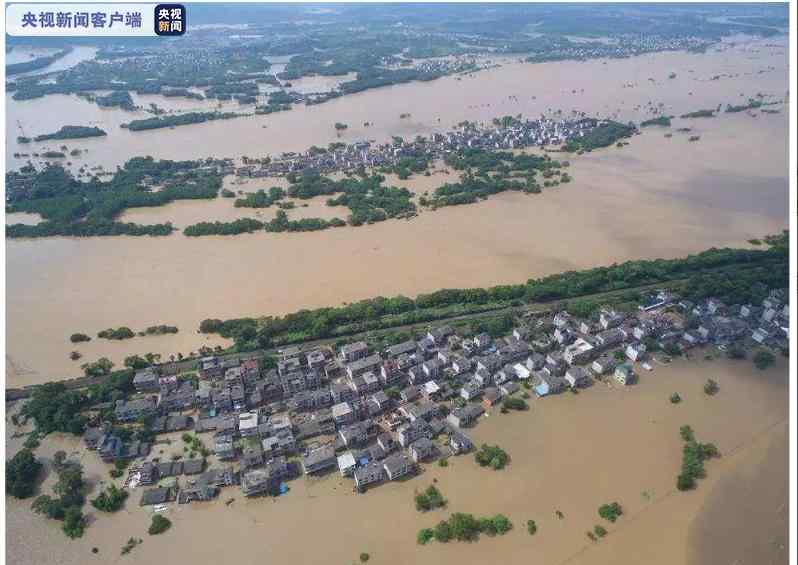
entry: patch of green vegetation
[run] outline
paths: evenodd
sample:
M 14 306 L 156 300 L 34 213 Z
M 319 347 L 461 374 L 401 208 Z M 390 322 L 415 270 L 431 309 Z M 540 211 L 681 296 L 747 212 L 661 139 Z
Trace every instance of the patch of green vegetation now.
M 686 113 L 679 116 L 683 119 L 702 118 L 711 118 L 715 117 L 715 110 L 707 109 L 705 110 L 700 110 Z
M 139 335 L 159 335 L 174 334 L 178 333 L 179 329 L 175 326 L 164 325 L 164 324 L 147 327 L 144 331 L 139 332 Z
M 344 221 L 338 218 L 327 220 L 319 218 L 306 218 L 298 220 L 289 220 L 287 214 L 284 210 L 280 209 L 273 220 L 265 224 L 264 229 L 269 232 L 303 232 L 324 230 L 329 228 L 342 227 L 346 225 Z
M 754 354 L 753 358 L 753 362 L 756 367 L 761 370 L 765 370 L 771 366 L 775 363 L 775 356 L 768 351 L 764 350 L 759 350 Z
M 6 481 L 6 494 L 21 499 L 27 498 L 33 495 L 36 483 L 43 466 L 35 457 L 31 449 L 23 448 L 14 455 L 11 459 L 6 462 L 5 483 Z
M 736 113 L 745 111 L 755 109 L 761 108 L 764 104 L 761 100 L 749 99 L 749 103 L 742 105 L 734 105 L 728 104 L 725 110 L 726 113 Z
M 424 545 L 433 539 L 442 543 L 446 543 L 452 540 L 469 542 L 478 540 L 481 533 L 490 536 L 503 535 L 510 531 L 513 526 L 511 522 L 506 516 L 499 514 L 491 518 L 475 518 L 472 514 L 456 513 L 450 516 L 448 520 L 439 522 L 434 529 L 422 529 L 417 536 L 418 543 Z
M 433 529 L 428 528 L 424 528 L 419 531 L 417 535 L 417 543 L 421 545 L 426 545 L 427 543 L 435 538 L 435 533 Z
M 10 76 L 18 74 L 26 73 L 46 68 L 53 63 L 69 54 L 74 49 L 71 47 L 67 47 L 51 55 L 46 55 L 32 59 L 32 60 L 19 63 L 15 63 L 6 65 L 6 76 Z
M 29 167 L 6 175 L 7 190 L 9 203 L 8 211 L 40 214 L 45 221 L 35 225 L 14 224 L 7 227 L 7 237 L 46 237 L 58 235 L 87 236 L 102 235 L 169 235 L 174 228 L 169 224 L 142 225 L 116 222 L 115 218 L 124 210 L 131 207 L 161 206 L 175 200 L 215 198 L 221 186 L 221 179 L 217 174 L 199 169 L 203 162 L 185 161 L 156 161 L 149 157 L 130 159 L 108 182 L 102 182 L 95 176 L 87 182 L 78 181 L 60 165 L 50 165 L 39 171 Z M 155 192 L 150 188 L 154 185 L 161 185 L 161 189 Z
M 121 555 L 125 555 L 129 553 L 134 548 L 138 545 L 142 543 L 142 540 L 131 537 L 121 549 Z
M 191 237 L 214 235 L 235 235 L 245 233 L 252 233 L 264 229 L 264 222 L 250 218 L 243 218 L 230 222 L 200 222 L 186 227 L 183 231 L 184 235 Z
M 105 330 L 101 331 L 97 334 L 98 338 L 113 340 L 121 340 L 130 339 L 135 337 L 135 333 L 130 328 L 126 327 L 120 327 L 118 328 L 109 328 Z
M 573 152 L 583 151 L 587 152 L 615 144 L 620 140 L 630 137 L 638 130 L 632 125 L 627 125 L 613 121 L 609 121 L 599 125 L 586 133 L 581 137 L 574 138 L 568 141 L 563 147 L 564 151 Z
M 84 494 L 85 486 L 82 467 L 76 463 L 65 463 L 65 456 L 56 460 L 55 469 L 59 478 L 53 487 L 53 491 L 57 498 L 42 494 L 33 501 L 32 508 L 34 512 L 45 515 L 49 518 L 62 521 L 62 529 L 67 536 L 73 539 L 83 536 L 86 524 L 84 516 L 81 509 L 85 500 Z
M 505 397 L 502 401 L 502 408 L 508 410 L 523 411 L 529 409 L 528 403 L 521 398 L 517 397 Z
M 708 379 L 705 384 L 703 388 L 706 395 L 712 396 L 716 394 L 719 390 L 719 386 L 717 382 L 712 379 Z
M 242 198 L 236 199 L 234 207 L 259 208 L 267 208 L 285 197 L 285 191 L 278 187 L 274 186 L 269 189 L 268 194 L 264 189 L 260 189 L 256 192 L 247 194 Z
M 60 128 L 57 132 L 50 134 L 45 134 L 34 137 L 35 141 L 39 142 L 51 140 L 79 139 L 93 137 L 100 137 L 108 135 L 105 131 L 97 127 L 90 127 L 66 125 Z
M 129 92 L 117 90 L 104 96 L 96 96 L 95 101 L 99 107 L 119 107 L 124 110 L 131 111 L 136 109 L 131 96 Z
M 133 131 L 142 131 L 155 129 L 168 128 L 220 120 L 225 120 L 248 116 L 249 114 L 230 112 L 218 112 L 192 112 L 134 120 L 128 123 L 122 124 L 121 127 Z
M 706 474 L 704 467 L 704 463 L 707 459 L 719 456 L 719 452 L 714 444 L 708 443 L 704 444 L 698 443 L 695 439 L 694 433 L 690 426 L 682 426 L 680 429 L 680 434 L 685 443 L 683 450 L 682 468 L 676 482 L 678 490 L 684 491 L 693 489 L 696 485 L 696 479 L 703 478 Z
M 671 116 L 659 116 L 659 117 L 646 120 L 640 123 L 640 127 L 659 126 L 671 126 Z
M 95 498 L 91 502 L 93 506 L 99 510 L 106 512 L 115 512 L 121 510 L 128 495 L 127 491 L 120 489 L 115 485 L 111 484 Z
M 570 182 L 571 177 L 561 171 L 563 164 L 551 159 L 548 155 L 542 156 L 522 154 L 516 155 L 510 152 L 475 149 L 466 149 L 446 156 L 444 160 L 446 164 L 459 171 L 465 171 L 458 183 L 447 183 L 435 189 L 432 199 L 420 201 L 423 205 L 429 205 L 434 209 L 439 207 L 474 203 L 487 198 L 492 195 L 508 191 L 518 191 L 528 193 L 541 193 L 541 187 L 536 178 L 539 172 L 544 179 L 544 186 L 555 186 L 562 182 Z
M 167 531 L 172 525 L 171 521 L 167 518 L 158 514 L 153 515 L 151 523 L 148 529 L 148 533 L 151 535 L 158 535 L 163 533 Z
M 424 512 L 438 508 L 442 508 L 448 503 L 440 492 L 434 485 L 430 485 L 424 492 L 416 495 L 415 500 L 416 509 L 419 511 Z
M 619 503 L 615 502 L 604 504 L 599 507 L 598 512 L 599 516 L 609 521 L 614 523 L 623 513 L 622 508 Z
M 509 461 L 509 455 L 497 445 L 491 446 L 487 444 L 483 444 L 475 453 L 476 462 L 482 467 L 488 467 L 488 466 L 494 470 L 500 470 L 504 468 Z

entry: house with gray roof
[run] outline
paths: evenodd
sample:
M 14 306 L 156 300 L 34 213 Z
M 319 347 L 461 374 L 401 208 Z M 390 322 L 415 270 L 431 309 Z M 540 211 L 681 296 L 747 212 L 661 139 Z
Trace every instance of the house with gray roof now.
M 157 404 L 157 398 L 150 396 L 142 398 L 128 401 L 122 400 L 117 400 L 114 412 L 117 419 L 122 422 L 131 422 L 143 417 L 151 416 L 155 415 Z
M 416 463 L 430 458 L 437 453 L 437 448 L 433 442 L 428 438 L 422 437 L 411 444 L 409 449 L 411 456 Z
M 386 458 L 383 462 L 383 466 L 388 480 L 396 480 L 410 473 L 414 468 L 413 462 L 407 454 L 400 452 Z
M 148 489 L 143 492 L 140 502 L 140 506 L 147 506 L 161 504 L 174 501 L 176 497 L 174 489 L 170 487 L 161 487 L 159 488 Z
M 449 434 L 449 445 L 455 455 L 468 452 L 473 448 L 473 444 L 468 436 L 457 430 L 452 430 Z
M 478 404 L 468 404 L 461 408 L 456 408 L 447 416 L 446 421 L 457 428 L 469 426 L 479 418 L 484 412 L 484 408 Z
M 320 472 L 330 468 L 336 466 L 337 462 L 337 458 L 335 454 L 335 447 L 331 444 L 326 444 L 310 451 L 303 457 L 302 462 L 303 470 L 305 474 L 311 474 Z
M 417 346 L 416 342 L 413 340 L 409 340 L 404 342 L 388 347 L 386 351 L 387 355 L 391 358 L 397 358 L 403 354 L 411 354 L 416 352 Z
M 362 341 L 344 345 L 340 349 L 340 358 L 345 363 L 351 363 L 357 360 L 364 358 L 368 355 L 368 347 L 366 343 Z
M 350 378 L 353 378 L 362 375 L 367 372 L 378 373 L 381 368 L 382 361 L 379 355 L 375 354 L 373 355 L 358 359 L 350 363 L 346 367 L 347 373 Z
M 157 371 L 154 367 L 147 367 L 147 368 L 137 371 L 134 376 L 133 380 L 133 384 L 137 392 L 141 393 L 150 392 L 158 392 L 159 388 L 159 375 Z
M 368 486 L 383 481 L 385 477 L 385 470 L 383 462 L 379 461 L 369 461 L 366 465 L 359 467 L 354 470 L 354 477 L 356 488 L 362 490 Z

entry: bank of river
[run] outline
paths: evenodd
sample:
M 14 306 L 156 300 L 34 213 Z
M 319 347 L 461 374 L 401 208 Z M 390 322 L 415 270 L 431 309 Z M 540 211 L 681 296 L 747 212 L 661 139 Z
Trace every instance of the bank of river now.
M 301 563 L 350 563 L 363 551 L 370 553 L 373 561 L 386 564 L 455 562 L 473 565 L 493 560 L 504 563 L 621 563 L 629 560 L 664 565 L 723 562 L 713 558 L 725 554 L 722 547 L 704 547 L 701 561 L 690 561 L 691 530 L 715 499 L 717 489 L 724 489 L 724 503 L 737 510 L 725 518 L 746 526 L 739 536 L 757 548 L 762 534 L 769 540 L 787 531 L 781 515 L 771 511 L 771 498 L 757 495 L 768 489 L 786 489 L 787 469 L 778 463 L 786 452 L 787 368 L 784 358 L 768 371 L 757 371 L 749 361 L 705 360 L 699 354 L 694 361 L 679 360 L 641 375 L 638 386 L 597 384 L 579 394 L 532 400 L 528 412 L 503 415 L 495 409 L 470 432 L 476 442 L 498 443 L 510 453 L 513 461 L 501 473 L 479 468 L 471 455 L 452 459 L 447 469 L 425 464 L 422 475 L 406 482 L 384 484 L 360 496 L 351 492 L 351 481 L 333 474 L 321 479 L 291 481 L 289 493 L 276 499 L 244 500 L 236 489 L 224 491 L 217 502 L 174 507 L 167 514 L 175 524 L 165 536 L 146 536 L 149 513 L 137 506 L 139 492 L 133 493 L 125 511 L 113 516 L 94 515 L 84 538 L 69 542 L 53 523 L 30 513 L 29 502 L 7 501 L 8 560 L 21 565 L 77 564 L 97 559 L 103 562 L 147 563 L 160 559 L 174 562 Z M 423 548 L 415 543 L 416 532 L 459 510 L 480 515 L 506 514 L 516 526 L 509 534 L 473 544 L 431 544 Z M 680 467 L 682 443 L 678 430 L 684 424 L 691 425 L 700 441 L 715 442 L 723 456 L 707 463 L 707 475 L 693 492 L 676 492 L 675 479 Z M 751 480 L 746 492 L 722 486 L 749 467 L 762 445 L 770 445 L 765 456 L 777 462 L 766 482 Z M 596 515 L 599 504 L 620 501 L 625 513 L 615 525 L 605 524 L 610 534 L 599 543 L 590 542 L 584 533 L 602 520 Z M 449 501 L 449 508 L 420 515 L 413 507 L 413 494 L 435 481 Z M 47 439 L 40 450 L 46 455 L 59 448 L 77 451 L 77 439 Z M 81 455 L 94 481 L 108 475 L 94 454 Z M 130 536 L 143 537 L 144 543 L 122 559 L 118 551 Z M 786 559 L 768 560 L 776 554 L 753 552 L 745 563 L 786 563 Z M 701 389 L 710 376 L 720 384 L 720 393 L 708 398 Z M 524 529 L 527 519 L 535 519 L 539 531 L 533 538 Z M 673 406 L 667 398 L 675 391 L 685 400 Z M 230 496 L 236 499 L 232 506 L 223 504 Z M 565 515 L 561 521 L 554 515 L 557 509 Z M 91 547 L 99 547 L 99 555 L 91 555 Z M 11 440 L 12 449 L 18 448 L 20 440 Z

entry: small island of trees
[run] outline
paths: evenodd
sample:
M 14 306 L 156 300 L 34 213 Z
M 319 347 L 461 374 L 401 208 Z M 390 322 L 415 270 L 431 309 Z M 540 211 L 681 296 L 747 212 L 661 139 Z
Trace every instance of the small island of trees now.
M 131 131 L 141 131 L 202 123 L 209 121 L 232 119 L 247 116 L 248 114 L 232 112 L 188 112 L 188 113 L 134 120 L 120 126 Z
M 460 513 L 453 513 L 448 520 L 442 520 L 434 528 L 424 528 L 418 532 L 417 541 L 420 545 L 425 545 L 433 539 L 444 544 L 452 540 L 468 542 L 477 541 L 482 533 L 491 537 L 498 535 L 504 535 L 512 529 L 512 523 L 506 516 L 499 514 L 493 517 L 476 518 L 472 514 Z
M 630 137 L 638 130 L 632 125 L 628 125 L 613 121 L 609 121 L 598 126 L 587 132 L 582 136 L 568 141 L 563 147 L 564 151 L 573 152 L 585 151 L 588 152 L 600 148 L 607 147 L 617 143 L 621 139 Z
M 285 192 L 281 187 L 272 186 L 267 193 L 264 189 L 260 189 L 256 192 L 247 194 L 242 198 L 236 199 L 234 203 L 234 207 L 257 208 L 267 208 L 285 197 Z
M 38 478 L 43 466 L 35 457 L 31 449 L 23 448 L 14 455 L 11 459 L 7 461 L 5 477 L 6 485 L 6 493 L 20 499 L 28 498 L 33 495 Z
M 56 132 L 51 134 L 45 134 L 37 136 L 33 139 L 38 142 L 52 140 L 79 139 L 93 137 L 100 137 L 108 135 L 105 131 L 97 127 L 92 127 L 65 125 Z
M 117 328 L 109 328 L 105 330 L 98 332 L 97 337 L 99 338 L 113 340 L 121 340 L 130 339 L 135 337 L 135 333 L 129 328 L 124 326 Z
M 165 532 L 170 528 L 172 524 L 170 520 L 165 517 L 158 514 L 155 514 L 152 518 L 151 524 L 148 529 L 148 533 L 151 535 L 157 535 L 161 534 Z
M 701 444 L 696 441 L 693 430 L 690 426 L 686 425 L 680 428 L 680 434 L 685 443 L 683 450 L 682 468 L 676 482 L 678 490 L 684 491 L 693 489 L 696 485 L 696 479 L 703 478 L 706 474 L 704 467 L 704 463 L 707 459 L 719 456 L 719 452 L 715 445 L 710 443 Z
M 660 117 L 650 119 L 643 121 L 640 125 L 641 127 L 658 126 L 671 126 L 671 121 L 672 117 L 668 116 L 658 116 Z
M 418 511 L 424 512 L 445 506 L 447 502 L 439 490 L 434 485 L 430 485 L 424 492 L 420 493 L 415 496 L 415 504 Z
M 708 109 L 706 110 L 699 110 L 683 114 L 680 116 L 682 119 L 701 118 L 712 118 L 716 116 L 714 110 Z
M 475 453 L 476 462 L 482 467 L 490 467 L 494 470 L 500 470 L 504 468 L 509 461 L 509 455 L 502 449 L 498 446 L 494 445 L 483 444 Z

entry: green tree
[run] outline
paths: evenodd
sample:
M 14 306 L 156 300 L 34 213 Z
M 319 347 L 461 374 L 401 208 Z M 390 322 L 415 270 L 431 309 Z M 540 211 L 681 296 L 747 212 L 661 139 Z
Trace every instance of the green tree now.
M 429 528 L 424 528 L 419 531 L 417 535 L 417 543 L 421 545 L 425 545 L 435 537 L 435 534 L 433 530 Z
M 764 350 L 760 350 L 753 356 L 753 361 L 756 367 L 761 370 L 765 370 L 771 366 L 775 363 L 775 357 L 768 351 Z
M 84 502 L 84 483 L 82 467 L 78 464 L 71 464 L 63 467 L 58 474 L 58 480 L 53 487 L 53 491 L 60 497 L 62 503 L 65 507 L 76 506 L 80 507 Z
M 472 514 L 458 513 L 453 513 L 449 519 L 449 525 L 451 529 L 452 536 L 459 541 L 470 541 L 474 540 L 478 537 L 480 530 L 480 525 L 477 519 Z
M 509 461 L 509 455 L 498 446 L 491 446 L 484 443 L 475 454 L 475 458 L 478 464 L 483 467 L 489 466 L 495 470 L 501 470 Z
M 603 518 L 611 522 L 615 522 L 623 513 L 622 508 L 619 503 L 615 502 L 611 502 L 613 503 L 604 504 L 600 506 L 598 510 L 598 514 Z
M 494 528 L 499 535 L 503 535 L 512 529 L 512 524 L 510 520 L 505 516 L 501 514 L 497 514 L 492 520 Z
M 740 344 L 735 344 L 730 347 L 727 352 L 727 357 L 731 359 L 738 360 L 742 360 L 746 358 L 746 350 Z
M 65 509 L 59 498 L 52 497 L 48 495 L 39 495 L 34 501 L 32 505 L 32 510 L 38 514 L 42 514 L 52 519 L 63 520 L 65 516 Z
M 717 382 L 709 378 L 704 385 L 704 392 L 708 395 L 712 395 L 716 394 L 719 390 L 719 386 Z
M 451 539 L 452 535 L 451 527 L 449 526 L 448 522 L 444 521 L 440 521 L 436 526 L 434 530 L 434 536 L 437 541 L 444 543 L 448 542 Z
M 148 533 L 151 535 L 157 535 L 163 533 L 168 530 L 171 526 L 171 521 L 163 516 L 156 514 L 152 518 L 151 524 L 148 529 Z
M 69 537 L 73 539 L 81 537 L 83 535 L 85 528 L 85 522 L 83 514 L 79 506 L 70 506 L 65 510 L 62 528 L 65 534 Z
M 37 461 L 33 453 L 30 449 L 23 449 L 18 452 L 6 464 L 6 493 L 17 498 L 22 499 L 27 498 L 33 495 L 37 479 L 43 467 L 41 463 Z
M 147 360 L 138 355 L 134 355 L 132 356 L 127 356 L 124 360 L 124 366 L 135 370 L 144 369 L 150 365 Z
M 112 483 L 108 488 L 91 501 L 93 506 L 99 510 L 106 512 L 115 512 L 119 510 L 123 507 L 124 503 L 128 496 L 127 492 L 119 488 Z
M 528 520 L 527 523 L 527 528 L 529 535 L 533 535 L 537 532 L 537 528 L 536 524 L 534 520 Z

